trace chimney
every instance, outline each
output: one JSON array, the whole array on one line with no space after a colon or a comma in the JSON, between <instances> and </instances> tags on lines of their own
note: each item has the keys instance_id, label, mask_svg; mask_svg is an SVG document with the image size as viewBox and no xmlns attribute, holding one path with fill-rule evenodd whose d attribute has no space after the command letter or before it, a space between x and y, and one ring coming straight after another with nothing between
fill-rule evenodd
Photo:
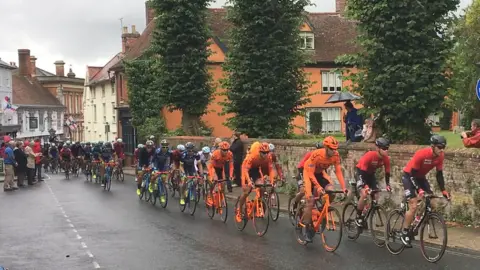
<instances>
[{"instance_id":1,"label":"chimney","mask_svg":"<svg viewBox=\"0 0 480 270\"><path fill-rule=\"evenodd\" d=\"M54 63L56 67L56 76L64 77L65 75L64 67L65 63L64 61L60 60L59 60Z\"/></svg>"},{"instance_id":2,"label":"chimney","mask_svg":"<svg viewBox=\"0 0 480 270\"><path fill-rule=\"evenodd\" d=\"M146 1L145 3L146 13L146 25L148 26L150 22L154 19L155 15L155 12L150 1Z\"/></svg>"},{"instance_id":3,"label":"chimney","mask_svg":"<svg viewBox=\"0 0 480 270\"><path fill-rule=\"evenodd\" d=\"M336 13L340 13L342 16L345 11L347 3L346 4L347 0L336 0Z\"/></svg>"},{"instance_id":4,"label":"chimney","mask_svg":"<svg viewBox=\"0 0 480 270\"><path fill-rule=\"evenodd\" d=\"M30 71L30 50L28 49L20 49L18 50L19 60L19 75L22 76L30 76L31 72Z\"/></svg>"},{"instance_id":5,"label":"chimney","mask_svg":"<svg viewBox=\"0 0 480 270\"><path fill-rule=\"evenodd\" d=\"M128 51L133 45L140 35L137 31L136 33L136 29L135 25L132 25L132 31L130 34L128 31L128 27L124 27L123 29L122 40L122 52L124 53Z\"/></svg>"},{"instance_id":6,"label":"chimney","mask_svg":"<svg viewBox=\"0 0 480 270\"><path fill-rule=\"evenodd\" d=\"M36 77L36 62L37 58L34 56L30 56L30 67L31 71L30 72L32 73L30 73L32 77Z\"/></svg>"},{"instance_id":7,"label":"chimney","mask_svg":"<svg viewBox=\"0 0 480 270\"><path fill-rule=\"evenodd\" d=\"M70 78L75 78L76 74L74 73L73 72L70 64L69 74L68 72L67 77Z\"/></svg>"}]
</instances>

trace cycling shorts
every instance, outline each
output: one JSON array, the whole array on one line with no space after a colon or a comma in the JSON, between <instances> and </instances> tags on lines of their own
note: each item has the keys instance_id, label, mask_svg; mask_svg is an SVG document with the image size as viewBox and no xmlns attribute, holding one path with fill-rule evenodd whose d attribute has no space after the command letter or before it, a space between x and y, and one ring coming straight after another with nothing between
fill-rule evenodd
<instances>
[{"instance_id":1,"label":"cycling shorts","mask_svg":"<svg viewBox=\"0 0 480 270\"><path fill-rule=\"evenodd\" d=\"M411 175L407 173L404 173L402 177L402 181L404 188L405 195L407 199L414 198L417 196L417 188L421 189L425 192L429 194L433 194L433 192L427 179L425 178L416 178L415 181L415 185L413 184L411 179ZM417 187L415 187L416 184Z\"/></svg>"},{"instance_id":2,"label":"cycling shorts","mask_svg":"<svg viewBox=\"0 0 480 270\"><path fill-rule=\"evenodd\" d=\"M304 175L304 179L303 183L301 183L300 187L303 186L305 186L305 194L308 199L313 194L314 194L315 185L312 183L312 179L309 179L307 180ZM332 185L330 181L323 176L323 173L314 173L314 176L319 184L323 189L326 189L327 186Z\"/></svg>"},{"instance_id":3,"label":"cycling shorts","mask_svg":"<svg viewBox=\"0 0 480 270\"><path fill-rule=\"evenodd\" d=\"M361 170L358 168L356 168L355 179L356 177L357 183L357 188L360 189L364 187L367 184L370 189L374 190L378 189L378 187L376 179L375 174L370 174L365 171Z\"/></svg>"}]
</instances>

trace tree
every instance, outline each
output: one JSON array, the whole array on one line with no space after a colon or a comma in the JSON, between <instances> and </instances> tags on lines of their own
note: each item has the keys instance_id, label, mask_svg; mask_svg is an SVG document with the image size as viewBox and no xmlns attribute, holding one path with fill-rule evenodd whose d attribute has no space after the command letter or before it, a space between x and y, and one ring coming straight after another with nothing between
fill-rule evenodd
<instances>
[{"instance_id":1,"label":"tree","mask_svg":"<svg viewBox=\"0 0 480 270\"><path fill-rule=\"evenodd\" d=\"M317 135L321 133L322 131L322 127L323 123L322 114L321 112L311 112L309 115L309 120L310 130L312 134L316 134Z\"/></svg>"},{"instance_id":2,"label":"tree","mask_svg":"<svg viewBox=\"0 0 480 270\"><path fill-rule=\"evenodd\" d=\"M426 143L430 133L430 129L425 120L430 114L438 111L447 93L448 81L446 74L446 60L453 44L448 32L449 14L456 9L459 0L380 0L376 1L366 0L349 0L348 5L347 15L358 22L357 33L357 43L361 48L359 53L337 59L342 63L356 66L360 71L350 76L353 83L353 90L363 96L363 105L368 112L379 116L376 125L394 142L407 142Z\"/></svg>"},{"instance_id":3,"label":"tree","mask_svg":"<svg viewBox=\"0 0 480 270\"><path fill-rule=\"evenodd\" d=\"M156 116L154 117L150 117L146 119L144 123L137 128L138 136L139 138L147 140L150 135L154 135L156 138L163 137L162 135L167 132L164 119L161 117Z\"/></svg>"},{"instance_id":4,"label":"tree","mask_svg":"<svg viewBox=\"0 0 480 270\"><path fill-rule=\"evenodd\" d=\"M453 76L452 79L452 87L449 92L449 97L453 108L457 109L463 113L464 117L463 125L469 128L472 119L480 115L480 103L476 96L475 88L476 82L480 77L479 68L475 65L480 62L480 53L477 51L480 46L480 0L474 0L471 6L467 8L465 14L458 19L455 24L454 33L456 41L450 63Z\"/></svg>"},{"instance_id":5,"label":"tree","mask_svg":"<svg viewBox=\"0 0 480 270\"><path fill-rule=\"evenodd\" d=\"M310 101L307 96L308 84L302 68L304 61L304 55L299 49L299 28L304 19L303 10L309 4L308 0L285 1L271 0L230 0L231 7L229 11L228 18L232 25L230 40L231 45L224 68L227 78L223 82L227 98L224 104L223 113L233 115L227 119L227 126L246 134L250 137L259 137L280 138L285 137L290 133L292 119L303 112L302 107Z\"/></svg>"},{"instance_id":6,"label":"tree","mask_svg":"<svg viewBox=\"0 0 480 270\"><path fill-rule=\"evenodd\" d=\"M209 55L208 46L209 33L206 21L208 0L151 0L151 5L157 14L156 25L151 45L148 54L157 56L157 75L155 83L157 89L159 89L160 99L171 110L182 110L182 127L187 135L199 135L200 125L200 117L206 113L206 109L212 97L212 88L210 84L210 75L207 69L207 60Z\"/></svg>"}]
</instances>

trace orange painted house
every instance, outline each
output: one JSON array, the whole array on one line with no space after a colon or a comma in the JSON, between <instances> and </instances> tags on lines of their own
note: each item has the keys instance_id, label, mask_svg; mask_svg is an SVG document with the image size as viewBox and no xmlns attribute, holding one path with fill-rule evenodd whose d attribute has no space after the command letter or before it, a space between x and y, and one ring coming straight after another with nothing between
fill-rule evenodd
<instances>
[{"instance_id":1,"label":"orange painted house","mask_svg":"<svg viewBox=\"0 0 480 270\"><path fill-rule=\"evenodd\" d=\"M351 83L347 81L342 81L339 75L335 70L342 67L335 64L335 60L339 55L354 53L356 49L353 43L356 36L354 23L344 18L339 11L334 13L306 13L305 21L301 27L301 44L299 49L304 50L309 56L308 63L304 68L312 84L309 90L312 95L310 103L306 106L307 110L306 117L298 117L294 119L295 133L300 134L307 133L309 129L308 122L308 114L313 111L322 111L324 132L335 133L343 132L344 128L342 117L345 112L342 103L334 104L325 104L325 101L334 93ZM214 84L218 92L225 91L221 87L219 81L224 75L222 68L230 42L227 37L227 31L230 25L226 18L226 9L209 9L208 24L212 33L210 49L212 53L208 60ZM117 101L119 114L118 133L124 140L127 145L127 152L131 152L137 143L145 138L137 138L135 130L131 124L131 115L128 104L126 77L124 73L123 60L109 70L115 71L115 76L117 91ZM124 59L129 60L138 58L150 45L155 25L154 13L146 1L146 28L140 36L133 37L128 35L122 35L123 44L128 44ZM223 125L227 116L219 116L222 109L218 103L225 97L217 95L208 108L208 113L203 118L207 125L213 128L213 136L228 137L233 133L230 129ZM164 109L163 113L168 129L173 130L181 126L181 111L168 112Z\"/></svg>"}]
</instances>

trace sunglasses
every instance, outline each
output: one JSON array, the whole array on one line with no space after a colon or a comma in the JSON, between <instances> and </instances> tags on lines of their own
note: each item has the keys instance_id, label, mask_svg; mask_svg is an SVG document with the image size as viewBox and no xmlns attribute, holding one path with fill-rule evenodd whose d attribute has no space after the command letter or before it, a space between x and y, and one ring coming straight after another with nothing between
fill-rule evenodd
<instances>
[{"instance_id":1,"label":"sunglasses","mask_svg":"<svg viewBox=\"0 0 480 270\"><path fill-rule=\"evenodd\" d=\"M221 151L226 153L227 152L230 150L226 150L222 149Z\"/></svg>"},{"instance_id":2,"label":"sunglasses","mask_svg":"<svg viewBox=\"0 0 480 270\"><path fill-rule=\"evenodd\" d=\"M260 153L264 155L266 155L270 152L267 152L261 151Z\"/></svg>"},{"instance_id":3,"label":"sunglasses","mask_svg":"<svg viewBox=\"0 0 480 270\"><path fill-rule=\"evenodd\" d=\"M390 147L380 147L381 150L387 151L389 148Z\"/></svg>"},{"instance_id":4,"label":"sunglasses","mask_svg":"<svg viewBox=\"0 0 480 270\"><path fill-rule=\"evenodd\" d=\"M166 146L163 146L162 149L168 149L170 147Z\"/></svg>"},{"instance_id":5,"label":"sunglasses","mask_svg":"<svg viewBox=\"0 0 480 270\"><path fill-rule=\"evenodd\" d=\"M441 150L445 149L447 147L444 145L436 145L434 146Z\"/></svg>"}]
</instances>

